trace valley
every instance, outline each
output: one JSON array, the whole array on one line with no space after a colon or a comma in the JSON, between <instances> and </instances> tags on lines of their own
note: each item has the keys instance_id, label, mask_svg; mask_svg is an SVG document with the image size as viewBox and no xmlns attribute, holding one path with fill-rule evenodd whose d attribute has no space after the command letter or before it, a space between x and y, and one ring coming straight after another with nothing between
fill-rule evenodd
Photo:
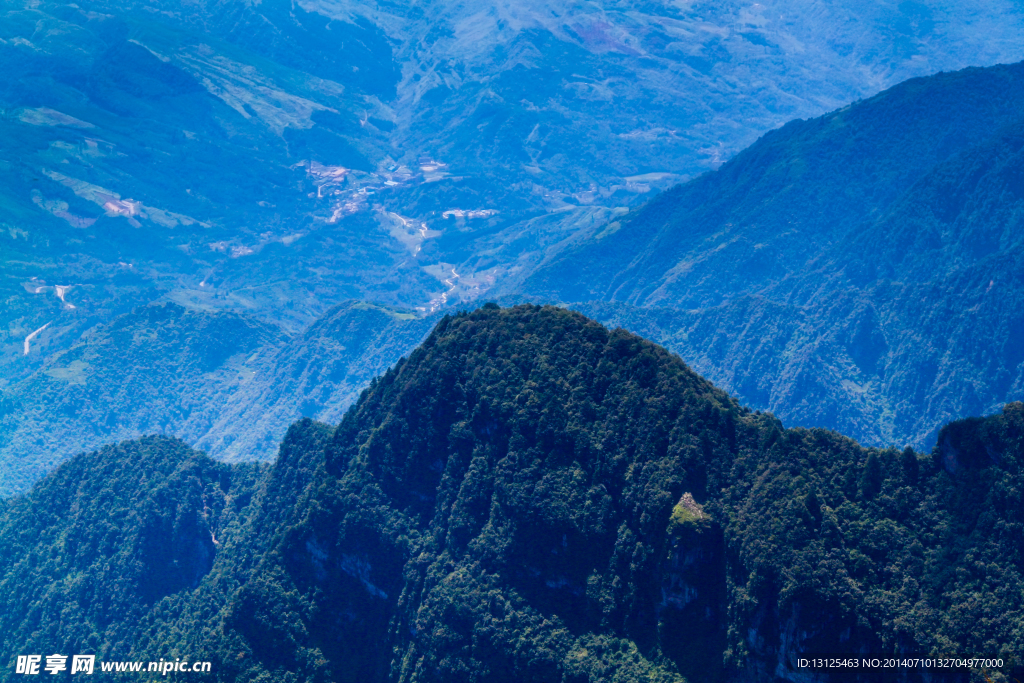
<instances>
[{"instance_id":1,"label":"valley","mask_svg":"<svg viewBox=\"0 0 1024 683\"><path fill-rule=\"evenodd\" d=\"M974 144L979 130L994 131L1018 113L1016 80L1006 75L1007 95L968 112L953 92L972 77L948 74L905 83L870 105L875 94L915 76L1022 59L1019 7L971 2L924 5L675 3L527 3L471 5L439 0L409 7L339 1L230 7L205 0L184 13L171 1L92 1L72 7L46 2L6 6L0 21L0 54L10 67L0 81L0 212L3 267L0 343L0 406L16 405L76 360L74 354L143 307L173 303L199 315L233 314L297 341L342 302L359 301L423 319L488 300L558 302L647 335L667 345L743 400L800 425L836 427L870 444L930 446L944 421L992 410L1021 394L1012 351L996 365L992 387L975 381L985 361L943 361L929 340L921 358L913 346L927 323L910 308L881 309L888 284L823 286L797 285L797 272L862 268L836 260L860 220L876 220L933 167ZM721 193L698 217L672 209L665 217L681 222L639 252L629 241L639 225L660 220L659 208L708 190ZM866 158L840 181L851 183L849 193L824 191L828 168L812 158L830 145L850 145ZM100 441L58 442L44 437L9 442L29 462L55 463ZM6 432L50 434L69 417L42 410L0 414ZM200 431L180 432L181 418L168 413L148 426L131 421L83 433L127 438L157 427L193 440ZM745 182L766 147L782 155L760 185ZM870 121L924 121L918 138L897 125L891 134ZM385 368L419 340L410 338L369 364ZM173 383L152 387L171 405L191 405ZM75 283L63 299L26 289ZM209 378L199 393L219 396L221 379ZM872 144L844 140L838 121ZM90 367L119 367L117 358L95 358ZM619 260L594 257L612 243ZM803 223L772 222L789 210ZM274 449L259 447L246 456L264 458ZM851 156L829 158L840 170ZM998 313L993 323L1015 331Z\"/></svg>"}]
</instances>

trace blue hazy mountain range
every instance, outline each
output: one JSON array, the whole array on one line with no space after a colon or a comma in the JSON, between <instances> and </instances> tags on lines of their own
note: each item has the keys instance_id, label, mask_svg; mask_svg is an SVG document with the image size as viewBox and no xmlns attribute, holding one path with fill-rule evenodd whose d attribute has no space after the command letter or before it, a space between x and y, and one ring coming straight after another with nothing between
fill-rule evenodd
<instances>
[{"instance_id":1,"label":"blue hazy mountain range","mask_svg":"<svg viewBox=\"0 0 1024 683\"><path fill-rule=\"evenodd\" d=\"M929 375L930 364L903 366L899 391L886 393L869 357L886 358L872 334L918 335L914 322L877 329L860 297L813 324L867 331L865 370L799 374L818 359L806 344L793 358L794 320L774 325L771 343L761 344L717 312L723 306L750 318L731 298L763 296L765 316L776 322L817 305L807 296L766 292L808 259L833 263L839 239L857 223L889 209L912 183L1015 117L1014 71L1002 77L1012 94L967 112L952 86L939 106L908 85L872 128L851 120L851 138L876 136L863 150L885 157L886 173L873 174L871 155L862 158L862 172L834 178L858 188L822 220L831 232L806 231L759 254L781 259L761 281L750 261L717 263L723 283L641 300L600 285L637 278L628 244L615 259L592 258L587 243L616 244L644 220L624 217L658 192L714 168L787 120L819 115L915 76L1024 58L1021 9L1011 4L825 3L780 4L622 3L411 4L271 3L8 3L0 20L0 146L0 241L3 269L0 429L4 443L5 486L18 489L72 452L147 431L174 432L226 458L266 457L290 420L301 413L332 420L370 377L419 342L436 313L455 304L500 296L576 303L604 321L620 322L663 342L728 389L799 424L841 427L866 441L926 443L943 420L991 407L1019 389L1010 357L999 361L998 391L977 383L976 399ZM295 349L339 312L334 306L354 299L343 311L377 311L373 331L322 346L349 370L320 386L267 379L329 362ZM757 191L815 215L800 188L853 158L838 156L801 179L779 174ZM639 217L751 167L749 156L654 201ZM919 118L922 112L937 120L890 145L885 116ZM795 123L754 147L793 139L796 158L812 149L795 134L816 123ZM684 238L661 255L715 264ZM270 421L236 419L247 400L251 410L280 405ZM922 410L935 383L952 388L936 409ZM742 172L728 181L736 198L750 189ZM585 291L570 285L582 271L594 279ZM942 130L963 117L963 135ZM823 287L821 301L837 300Z\"/></svg>"},{"instance_id":2,"label":"blue hazy mountain range","mask_svg":"<svg viewBox=\"0 0 1024 683\"><path fill-rule=\"evenodd\" d=\"M2 169L5 265L4 365L23 357L25 336L50 323L34 340L37 348L65 346L96 320L163 296L193 306L250 310L297 331L346 297L427 310L460 298L468 300L520 275L582 227L605 222L657 189L715 167L765 132L791 119L822 114L913 76L1024 58L1021 10L1012 4L971 3L917 4L808 2L795 5L720 3L424 3L389 5L335 2L300 4L275 0L259 3L100 2L7 4L0 23L4 161ZM73 316L55 301L53 285L72 286ZM31 353L7 373L32 364Z\"/></svg>"},{"instance_id":3,"label":"blue hazy mountain range","mask_svg":"<svg viewBox=\"0 0 1024 683\"><path fill-rule=\"evenodd\" d=\"M930 448L942 423L962 416L986 414L1024 396L1024 241L1020 225L1024 194L1019 174L1024 146L1024 63L1011 66L969 70L909 81L875 97L817 119L794 122L767 135L718 170L670 191L559 255L534 274L521 290L561 301L594 302L576 306L608 324L620 324L668 345L716 382L794 425L827 425L873 444L907 443Z\"/></svg>"}]
</instances>

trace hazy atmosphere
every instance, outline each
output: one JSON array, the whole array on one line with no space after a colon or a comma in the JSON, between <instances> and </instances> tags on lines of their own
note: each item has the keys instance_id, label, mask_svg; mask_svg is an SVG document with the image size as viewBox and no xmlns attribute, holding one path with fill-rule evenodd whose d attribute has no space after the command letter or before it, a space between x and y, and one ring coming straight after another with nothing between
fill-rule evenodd
<instances>
[{"instance_id":1,"label":"hazy atmosphere","mask_svg":"<svg viewBox=\"0 0 1024 683\"><path fill-rule=\"evenodd\" d=\"M33 1L0 3L0 682L36 673L75 676L90 655L102 680L436 682L1011 681L1024 675L1024 78L1024 6L1012 2L795 0L790 2L427 0L420 2ZM147 669L151 661L205 662L206 668Z\"/></svg>"}]
</instances>

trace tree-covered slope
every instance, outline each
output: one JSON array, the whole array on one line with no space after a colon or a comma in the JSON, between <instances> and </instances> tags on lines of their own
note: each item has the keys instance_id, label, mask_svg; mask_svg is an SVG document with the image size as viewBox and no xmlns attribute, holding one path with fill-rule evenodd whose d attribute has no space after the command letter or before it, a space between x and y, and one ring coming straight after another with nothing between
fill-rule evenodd
<instances>
[{"instance_id":1,"label":"tree-covered slope","mask_svg":"<svg viewBox=\"0 0 1024 683\"><path fill-rule=\"evenodd\" d=\"M872 444L910 443L930 447L942 422L991 410L1022 397L1020 344L1021 326L1019 191L1015 177L1024 109L1024 65L960 71L914 80L819 119L794 122L765 136L722 168L663 194L542 268L523 287L528 292L568 302L610 324L620 324L668 345L708 376L757 407L769 409L792 424L832 427Z\"/></svg>"},{"instance_id":2,"label":"tree-covered slope","mask_svg":"<svg viewBox=\"0 0 1024 683\"><path fill-rule=\"evenodd\" d=\"M215 680L376 681L766 681L797 677L795 657L807 653L1011 655L1019 650L1024 591L1022 545L1024 406L1010 403L1001 414L945 427L930 458L915 452L864 448L832 431L784 428L772 415L745 410L667 351L622 330L610 331L578 314L551 307L492 307L444 318L420 348L371 384L335 430L305 419L289 429L276 464L226 498L239 504L216 532L216 553L198 584L169 582L157 601L140 602L139 617L114 639L90 641L89 651L142 660L171 656L213 661ZM150 439L74 459L0 512L9 600L47 624L61 612L60 600L34 604L37 591L72 592L74 584L56 582L71 570L34 571L26 556L53 553L63 530L95 524L86 505L59 506L68 476L91 482L90 469L103 469L119 510L154 485L138 449L162 452L167 467L218 467L164 439ZM11 653L32 645L21 609L5 613ZM81 562L113 581L124 571L83 550ZM136 520L118 516L108 524L125 538L137 533ZM980 680L981 672L941 671L928 680ZM75 612L62 623L68 634L92 617ZM898 680L860 670L855 681ZM161 496L150 507L157 512L179 504ZM1009 669L986 675L1005 682ZM188 485L202 491L199 474Z\"/></svg>"},{"instance_id":3,"label":"tree-covered slope","mask_svg":"<svg viewBox=\"0 0 1024 683\"><path fill-rule=\"evenodd\" d=\"M228 312L188 310L174 303L141 307L93 330L71 348L50 358L41 368L23 380L0 389L0 494L24 492L42 475L76 452L154 432L178 437L222 460L271 460L290 423L304 416L336 422L371 379L421 341L437 317L421 317L359 302L338 304L301 334L289 336L277 328L247 316Z\"/></svg>"},{"instance_id":4,"label":"tree-covered slope","mask_svg":"<svg viewBox=\"0 0 1024 683\"><path fill-rule=\"evenodd\" d=\"M301 333L276 349L255 373L251 381L241 386L221 408L211 429L196 441L197 446L227 460L272 459L288 426L303 416L326 422L337 423L371 380L419 344L441 315L422 316L361 302L347 302L335 306Z\"/></svg>"},{"instance_id":5,"label":"tree-covered slope","mask_svg":"<svg viewBox=\"0 0 1024 683\"><path fill-rule=\"evenodd\" d=\"M804 271L821 253L867 221L875 220L938 164L989 139L995 131L1024 118L1024 68L1024 64L967 70L907 81L878 95L816 119L794 121L767 134L716 171L666 192L641 208L533 277L527 290L556 295L561 301L614 300L646 306L669 306L686 309L711 306L745 293L756 293L788 275Z\"/></svg>"},{"instance_id":6,"label":"tree-covered slope","mask_svg":"<svg viewBox=\"0 0 1024 683\"><path fill-rule=\"evenodd\" d=\"M0 626L0 641L7 656L34 653L94 653L100 658L129 654L137 642L139 620L169 596L196 588L213 566L221 539L241 523L260 474L260 465L227 466L190 450L183 442L159 437L147 437L81 455L53 471L26 496L8 499L0 519ZM14 670L5 663L3 675L7 681Z\"/></svg>"}]
</instances>

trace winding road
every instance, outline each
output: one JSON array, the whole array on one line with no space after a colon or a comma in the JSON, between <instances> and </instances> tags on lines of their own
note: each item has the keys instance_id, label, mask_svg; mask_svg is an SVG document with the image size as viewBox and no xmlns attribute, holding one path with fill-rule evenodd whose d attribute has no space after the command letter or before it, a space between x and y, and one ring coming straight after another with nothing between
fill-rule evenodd
<instances>
[{"instance_id":1,"label":"winding road","mask_svg":"<svg viewBox=\"0 0 1024 683\"><path fill-rule=\"evenodd\" d=\"M52 320L34 331L27 336L24 341L24 355L28 355L30 350L30 344L31 340L37 336L41 332L47 328L52 322Z\"/></svg>"}]
</instances>

